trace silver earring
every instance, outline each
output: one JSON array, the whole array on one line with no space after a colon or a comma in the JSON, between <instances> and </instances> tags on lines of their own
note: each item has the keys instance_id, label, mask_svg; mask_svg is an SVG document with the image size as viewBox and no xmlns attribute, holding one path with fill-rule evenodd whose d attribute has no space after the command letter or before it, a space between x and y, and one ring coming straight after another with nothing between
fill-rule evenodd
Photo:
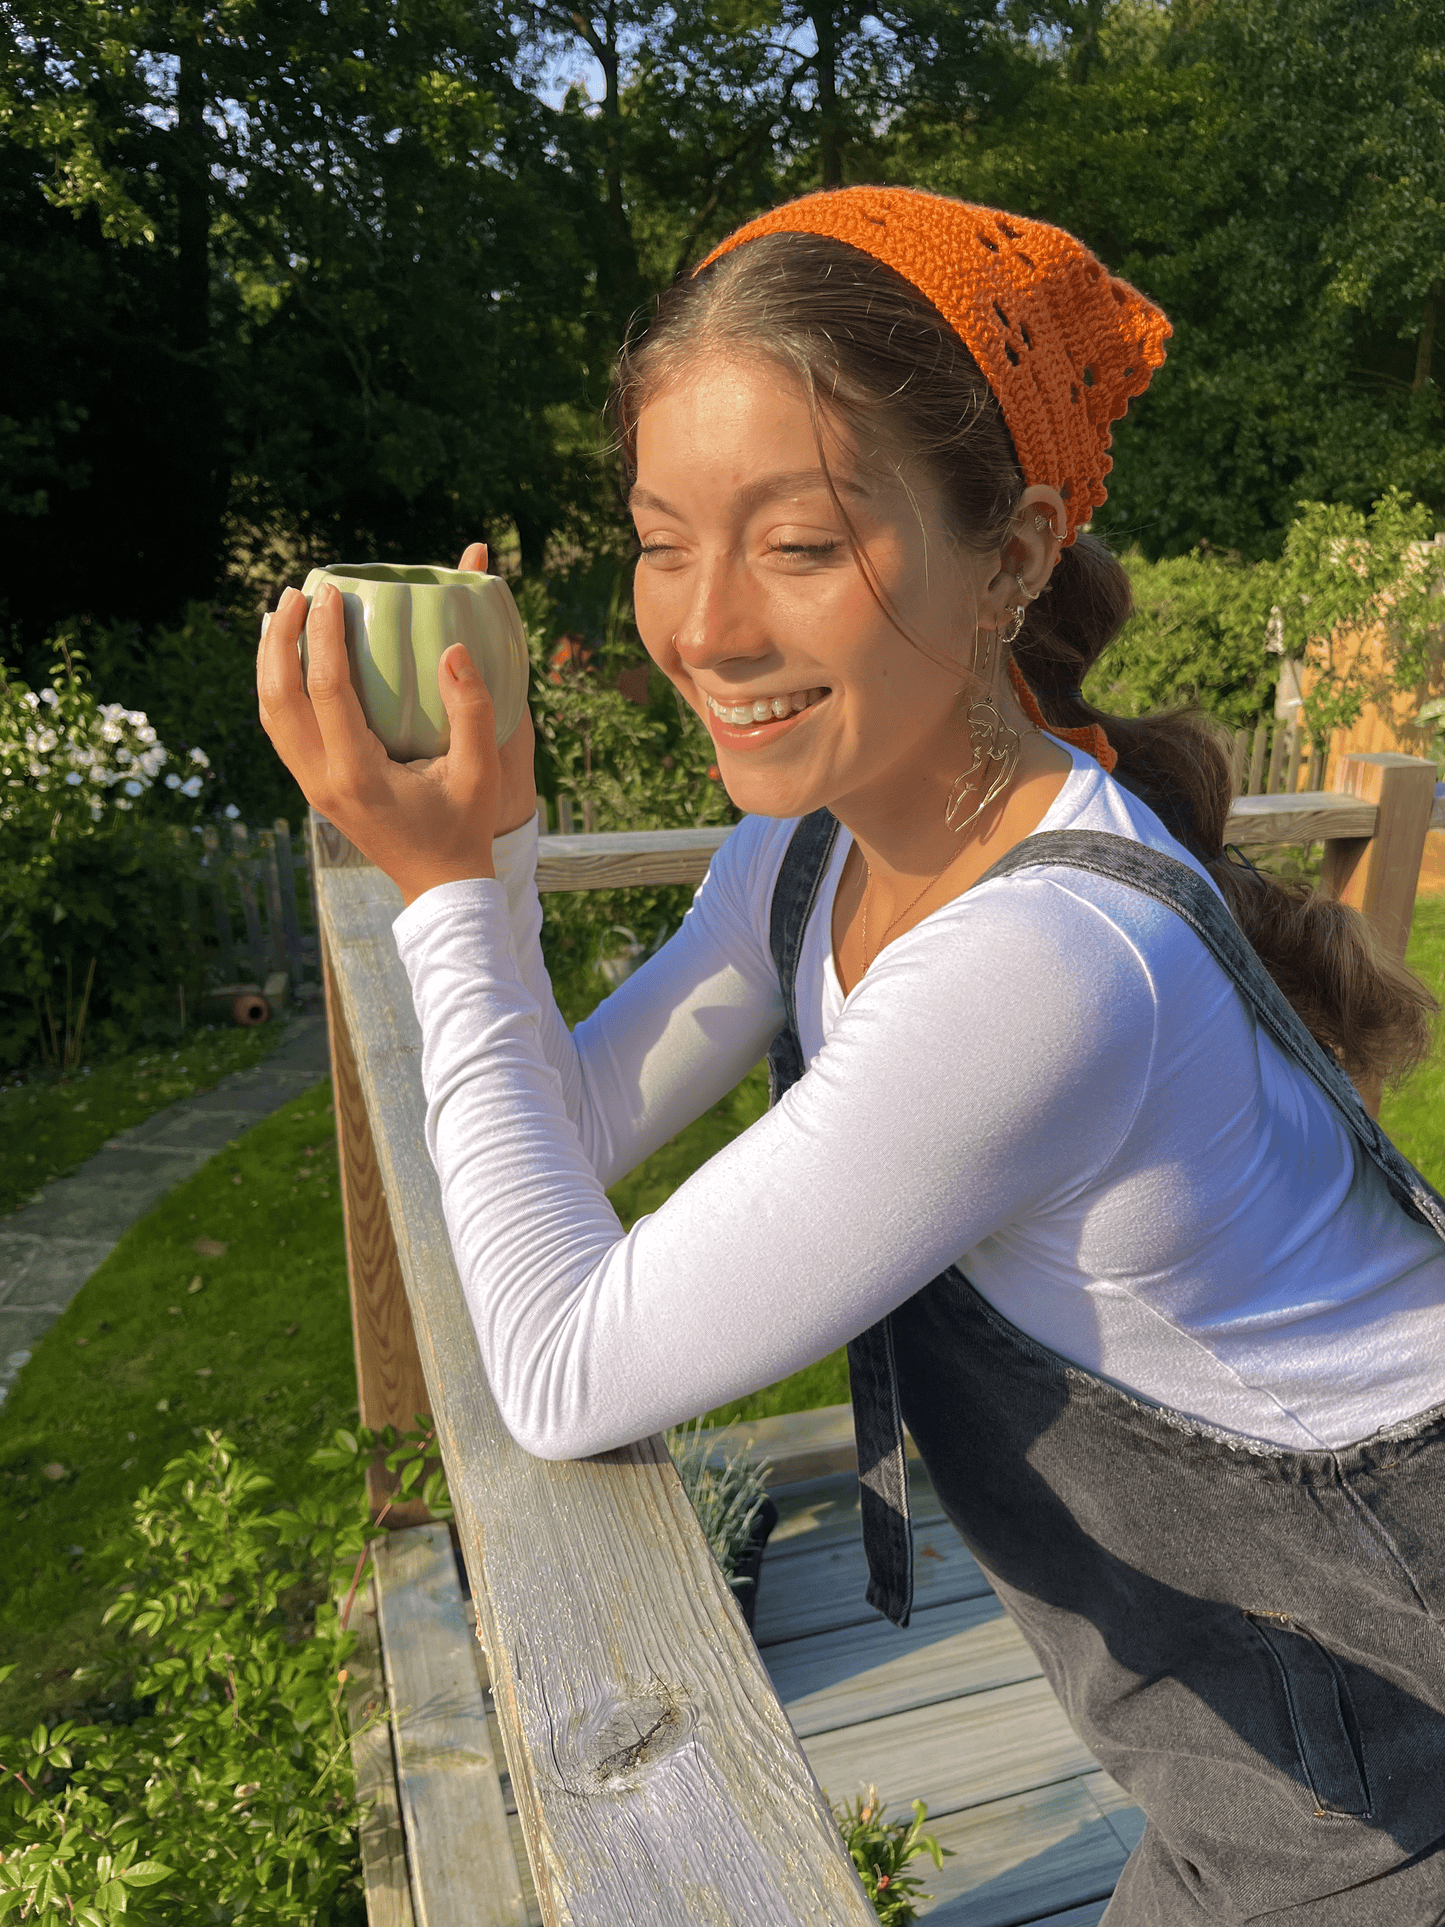
<instances>
[{"instance_id":1,"label":"silver earring","mask_svg":"<svg viewBox=\"0 0 1445 1927\"><path fill-rule=\"evenodd\" d=\"M1011 647L1018 636L1024 624L1026 609L1021 605L1009 605L1009 613L1012 619L1006 628L1001 628L999 632L1000 639L1005 647Z\"/></svg>"}]
</instances>

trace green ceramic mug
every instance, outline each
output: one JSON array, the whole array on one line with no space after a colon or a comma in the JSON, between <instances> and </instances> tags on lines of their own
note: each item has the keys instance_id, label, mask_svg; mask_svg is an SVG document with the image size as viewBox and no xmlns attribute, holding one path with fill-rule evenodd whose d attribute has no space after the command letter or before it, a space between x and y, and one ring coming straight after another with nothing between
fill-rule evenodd
<instances>
[{"instance_id":1,"label":"green ceramic mug","mask_svg":"<svg viewBox=\"0 0 1445 1927\"><path fill-rule=\"evenodd\" d=\"M328 582L341 594L351 678L367 721L394 761L444 756L449 746L449 727L436 681L440 658L451 645L462 643L488 686L495 707L497 744L503 744L520 724L526 703L530 659L520 617L507 583L497 576L427 565L339 564L309 572L302 591L310 600ZM304 676L308 666L308 640L304 628L299 643Z\"/></svg>"}]
</instances>

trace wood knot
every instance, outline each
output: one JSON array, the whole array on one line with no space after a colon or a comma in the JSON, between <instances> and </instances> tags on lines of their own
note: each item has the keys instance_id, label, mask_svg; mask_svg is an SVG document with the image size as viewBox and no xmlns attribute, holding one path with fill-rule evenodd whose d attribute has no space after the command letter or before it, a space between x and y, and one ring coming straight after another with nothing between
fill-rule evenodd
<instances>
[{"instance_id":1,"label":"wood knot","mask_svg":"<svg viewBox=\"0 0 1445 1927\"><path fill-rule=\"evenodd\" d=\"M634 1695L608 1699L596 1707L575 1710L553 1751L562 1784L571 1792L591 1794L600 1790L619 1791L642 1785L652 1768L690 1743L697 1717L683 1689L656 1681Z\"/></svg>"}]
</instances>

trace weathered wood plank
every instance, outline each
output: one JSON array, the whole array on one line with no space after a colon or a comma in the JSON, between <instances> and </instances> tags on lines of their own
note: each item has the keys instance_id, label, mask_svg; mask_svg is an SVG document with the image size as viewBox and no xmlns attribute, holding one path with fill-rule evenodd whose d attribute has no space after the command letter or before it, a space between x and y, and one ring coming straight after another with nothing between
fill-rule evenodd
<instances>
[{"instance_id":1,"label":"weathered wood plank","mask_svg":"<svg viewBox=\"0 0 1445 1927\"><path fill-rule=\"evenodd\" d=\"M759 1582L755 1634L759 1647L875 1621L881 1617L866 1603L867 1568L861 1540L840 1538L818 1546L783 1551L788 1570L786 1585L769 1585L771 1550L765 1554ZM915 1611L983 1595L989 1590L986 1579L952 1526L942 1519L921 1523L915 1535Z\"/></svg>"},{"instance_id":2,"label":"weathered wood plank","mask_svg":"<svg viewBox=\"0 0 1445 1927\"><path fill-rule=\"evenodd\" d=\"M1373 922L1383 943L1393 955L1403 958L1409 935L1422 855L1434 803L1435 767L1429 760L1388 753L1341 757L1335 779L1341 790L1378 809L1376 832L1368 842L1360 841L1357 832L1341 831L1326 849L1321 888L1363 912Z\"/></svg>"},{"instance_id":3,"label":"weathered wood plank","mask_svg":"<svg viewBox=\"0 0 1445 1927\"><path fill-rule=\"evenodd\" d=\"M1340 837L1372 837L1377 817L1369 801L1339 795L1333 792L1300 792L1294 795L1251 795L1236 798L1227 819L1226 840L1243 849L1276 844L1303 844Z\"/></svg>"},{"instance_id":4,"label":"weathered wood plank","mask_svg":"<svg viewBox=\"0 0 1445 1927\"><path fill-rule=\"evenodd\" d=\"M433 1524L390 1535L375 1548L375 1581L383 1656L392 1715L398 1788L412 1878L417 1927L526 1927L526 1910L510 1841L497 1768L447 1527Z\"/></svg>"},{"instance_id":5,"label":"weathered wood plank","mask_svg":"<svg viewBox=\"0 0 1445 1927\"><path fill-rule=\"evenodd\" d=\"M1099 1927L1109 1902L1106 1898L1082 1906L1070 1908L1063 1912L1050 1914L1046 1916L1029 1916L1026 1922L1021 1922L1019 1927Z\"/></svg>"},{"instance_id":6,"label":"weathered wood plank","mask_svg":"<svg viewBox=\"0 0 1445 1927\"><path fill-rule=\"evenodd\" d=\"M991 1592L915 1613L908 1628L901 1630L882 1620L769 1647L764 1654L774 1684L800 1737L807 1738L920 1706L954 1700L1040 1676L1039 1660Z\"/></svg>"},{"instance_id":7,"label":"weathered wood plank","mask_svg":"<svg viewBox=\"0 0 1445 1927\"><path fill-rule=\"evenodd\" d=\"M938 1927L1005 1927L1050 1911L1108 1900L1128 1855L1090 1792L1094 1781L1106 1777L1093 1773L940 1817L930 1814L926 1826L953 1855L939 1870L920 1862L931 1901L919 1911Z\"/></svg>"},{"instance_id":8,"label":"weathered wood plank","mask_svg":"<svg viewBox=\"0 0 1445 1927\"><path fill-rule=\"evenodd\" d=\"M346 1710L358 1801L364 1810L359 1839L369 1927L415 1927L402 1824L398 1799L390 1722L381 1660L374 1589L369 1581L353 1602L350 1626L358 1638L347 1665Z\"/></svg>"},{"instance_id":9,"label":"weathered wood plank","mask_svg":"<svg viewBox=\"0 0 1445 1927\"><path fill-rule=\"evenodd\" d=\"M317 880L323 926L365 1099L479 1615L513 1786L548 1927L673 1927L684 1894L688 1921L702 1927L871 1927L873 1915L730 1592L723 1583L660 1440L648 1441L588 1462L553 1464L527 1457L505 1433L488 1390L448 1243L435 1175L425 1155L417 1025L390 931L399 893L372 869L321 868Z\"/></svg>"},{"instance_id":10,"label":"weathered wood plank","mask_svg":"<svg viewBox=\"0 0 1445 1927\"><path fill-rule=\"evenodd\" d=\"M1039 1677L972 1696L921 1707L807 1739L804 1748L818 1778L834 1799L850 1798L859 1784L875 1783L892 1808L902 1810L916 1797L925 1800L931 1813L946 1813L1096 1770L1096 1762L1071 1729L1048 1683Z\"/></svg>"},{"instance_id":11,"label":"weathered wood plank","mask_svg":"<svg viewBox=\"0 0 1445 1927\"><path fill-rule=\"evenodd\" d=\"M862 1527L859 1484L855 1474L839 1474L825 1478L772 1488L771 1495L780 1516L768 1543L767 1558L776 1561L788 1558L793 1552L811 1550L836 1540L860 1540ZM915 1526L936 1525L944 1516L927 1469L919 1461L910 1466L910 1507Z\"/></svg>"},{"instance_id":12,"label":"weathered wood plank","mask_svg":"<svg viewBox=\"0 0 1445 1927\"><path fill-rule=\"evenodd\" d=\"M706 873L711 857L730 833L730 825L691 829L539 836L537 887L542 892L667 883L698 883ZM1334 835L1372 835L1375 818L1368 804L1330 792L1302 792L1295 796L1237 797L1229 819L1228 838L1242 848L1267 843L1310 842ZM368 867L365 858L323 818L313 818L327 867Z\"/></svg>"},{"instance_id":13,"label":"weathered wood plank","mask_svg":"<svg viewBox=\"0 0 1445 1927\"><path fill-rule=\"evenodd\" d=\"M730 832L730 824L687 830L569 834L539 838L537 889L541 892L669 883L699 883L707 871L712 856Z\"/></svg>"},{"instance_id":14,"label":"weathered wood plank","mask_svg":"<svg viewBox=\"0 0 1445 1927\"><path fill-rule=\"evenodd\" d=\"M327 1014L360 1421L376 1431L391 1423L402 1433L412 1428L417 1413L429 1410L429 1401L347 1021L323 931L320 948ZM387 1471L379 1451L368 1469L368 1489L373 1515L391 1503L388 1522L393 1528L418 1524L429 1516L420 1499L392 1503L400 1477Z\"/></svg>"}]
</instances>

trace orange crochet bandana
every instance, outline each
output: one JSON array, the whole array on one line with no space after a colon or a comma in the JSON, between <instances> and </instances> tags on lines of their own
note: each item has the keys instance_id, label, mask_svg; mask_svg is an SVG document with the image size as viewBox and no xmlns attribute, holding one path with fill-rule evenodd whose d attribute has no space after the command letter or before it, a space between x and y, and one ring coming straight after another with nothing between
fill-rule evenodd
<instances>
[{"instance_id":1,"label":"orange crochet bandana","mask_svg":"<svg viewBox=\"0 0 1445 1927\"><path fill-rule=\"evenodd\" d=\"M921 292L967 345L999 402L1026 482L1057 488L1066 506L1068 544L1106 498L1104 479L1111 469L1111 429L1165 358L1170 325L1160 309L1106 269L1076 238L1046 223L912 189L858 187L808 195L745 224L716 248L698 271L749 240L780 233L809 233L845 242L892 268ZM1011 677L1030 719L1083 749L1111 770L1117 759L1101 728L1056 729L1046 723L1020 673Z\"/></svg>"}]
</instances>

